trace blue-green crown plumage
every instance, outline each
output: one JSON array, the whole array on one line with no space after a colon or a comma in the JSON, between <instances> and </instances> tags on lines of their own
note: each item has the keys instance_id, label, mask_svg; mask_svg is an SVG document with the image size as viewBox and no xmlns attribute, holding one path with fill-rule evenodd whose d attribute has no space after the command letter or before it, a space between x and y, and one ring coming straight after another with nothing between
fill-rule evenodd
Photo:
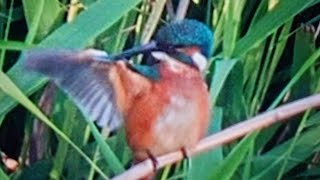
<instances>
[{"instance_id":1,"label":"blue-green crown plumage","mask_svg":"<svg viewBox=\"0 0 320 180\"><path fill-rule=\"evenodd\" d=\"M196 46L200 47L201 51L201 53L207 57L211 55L212 51L212 47L214 39L213 38L213 34L209 28L207 26L200 22L195 20L186 19L184 20L183 20L171 23L161 28L160 29L156 35L155 39L157 43L166 45L185 46Z\"/></svg>"}]
</instances>

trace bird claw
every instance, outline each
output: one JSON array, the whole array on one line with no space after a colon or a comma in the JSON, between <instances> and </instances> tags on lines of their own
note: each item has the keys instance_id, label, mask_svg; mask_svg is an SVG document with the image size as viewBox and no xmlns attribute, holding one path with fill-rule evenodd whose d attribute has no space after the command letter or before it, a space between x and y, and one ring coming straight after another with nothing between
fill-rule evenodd
<instances>
[{"instance_id":1,"label":"bird claw","mask_svg":"<svg viewBox=\"0 0 320 180\"><path fill-rule=\"evenodd\" d=\"M152 155L150 151L147 151L148 156L152 162L153 167L153 171L156 172L158 167L158 162L155 156Z\"/></svg>"},{"instance_id":2,"label":"bird claw","mask_svg":"<svg viewBox=\"0 0 320 180\"><path fill-rule=\"evenodd\" d=\"M184 147L183 147L180 149L184 159L189 159L188 153L186 148Z\"/></svg>"},{"instance_id":3,"label":"bird claw","mask_svg":"<svg viewBox=\"0 0 320 180\"><path fill-rule=\"evenodd\" d=\"M184 159L186 160L187 165L187 169L191 169L191 165L192 165L190 156L189 156L186 148L184 147L183 147L180 149Z\"/></svg>"},{"instance_id":4,"label":"bird claw","mask_svg":"<svg viewBox=\"0 0 320 180\"><path fill-rule=\"evenodd\" d=\"M153 171L156 172L158 167L158 162L155 156L151 154L153 153L149 152L151 151L147 151L147 154L152 163L153 167ZM187 160L188 167L192 166L190 164L190 162L191 160L189 156L186 148L184 147L183 147L180 149L183 156L183 158Z\"/></svg>"}]
</instances>

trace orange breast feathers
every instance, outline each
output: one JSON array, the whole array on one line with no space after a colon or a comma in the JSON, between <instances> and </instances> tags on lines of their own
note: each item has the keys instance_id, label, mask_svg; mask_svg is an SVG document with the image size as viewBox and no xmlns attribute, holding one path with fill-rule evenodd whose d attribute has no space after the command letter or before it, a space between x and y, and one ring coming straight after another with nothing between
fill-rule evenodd
<instances>
[{"instance_id":1,"label":"orange breast feathers","mask_svg":"<svg viewBox=\"0 0 320 180\"><path fill-rule=\"evenodd\" d=\"M118 107L124 118L124 123L128 143L133 151L136 161L141 161L147 159L150 153L154 156L160 155L186 147L192 146L196 144L206 131L208 125L209 115L209 100L207 87L202 78L201 74L195 69L181 63L173 65L166 62L161 62L160 67L160 76L159 80L155 81L150 80L128 69L125 63L121 62L117 62L110 71L109 78L113 85L114 91L116 95L116 102Z\"/></svg>"}]
</instances>

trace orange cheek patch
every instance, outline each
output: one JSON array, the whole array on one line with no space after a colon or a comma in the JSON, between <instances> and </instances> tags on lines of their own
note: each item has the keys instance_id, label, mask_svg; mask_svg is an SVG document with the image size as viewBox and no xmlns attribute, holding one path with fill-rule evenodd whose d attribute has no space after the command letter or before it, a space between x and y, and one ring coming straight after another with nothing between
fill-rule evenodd
<instances>
[{"instance_id":1,"label":"orange cheek patch","mask_svg":"<svg viewBox=\"0 0 320 180\"><path fill-rule=\"evenodd\" d=\"M192 56L194 53L199 52L200 52L200 48L199 48L196 46L193 46L185 48L177 49L185 53L190 56Z\"/></svg>"}]
</instances>

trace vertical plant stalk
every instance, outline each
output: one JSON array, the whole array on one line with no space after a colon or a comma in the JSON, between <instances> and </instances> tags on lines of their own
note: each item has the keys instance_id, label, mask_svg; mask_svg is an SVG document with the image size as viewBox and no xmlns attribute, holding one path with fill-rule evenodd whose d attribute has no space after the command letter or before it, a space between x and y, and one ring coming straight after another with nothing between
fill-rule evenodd
<instances>
[{"instance_id":1,"label":"vertical plant stalk","mask_svg":"<svg viewBox=\"0 0 320 180\"><path fill-rule=\"evenodd\" d=\"M34 14L34 15L33 19L28 28L28 33L26 37L25 42L27 45L31 45L36 37L39 27L41 18L43 13L44 8L44 4L45 4L44 0L39 0L39 5L37 6L38 8ZM24 0L23 3L28 0Z\"/></svg>"},{"instance_id":2,"label":"vertical plant stalk","mask_svg":"<svg viewBox=\"0 0 320 180\"><path fill-rule=\"evenodd\" d=\"M276 43L275 49L271 62L268 72L268 73L265 80L266 81L265 85L266 84L263 88L261 98L261 100L264 100L266 96L268 88L269 88L271 81L277 66L280 61L281 56L286 46L287 40L289 39L283 38L290 33L290 29L292 25L292 21L290 21L286 23L280 33L277 44Z\"/></svg>"},{"instance_id":3,"label":"vertical plant stalk","mask_svg":"<svg viewBox=\"0 0 320 180\"><path fill-rule=\"evenodd\" d=\"M315 154L312 159L311 164L307 167L309 168L316 167L319 163L320 165L320 152L319 152L315 153Z\"/></svg>"},{"instance_id":4,"label":"vertical plant stalk","mask_svg":"<svg viewBox=\"0 0 320 180\"><path fill-rule=\"evenodd\" d=\"M279 2L279 0L270 0L268 3L268 10L272 10Z\"/></svg>"},{"instance_id":5,"label":"vertical plant stalk","mask_svg":"<svg viewBox=\"0 0 320 180\"><path fill-rule=\"evenodd\" d=\"M207 0L207 4L206 5L207 9L206 11L205 22L206 24L211 26L212 24L211 19L213 14L212 5L212 0Z\"/></svg>"},{"instance_id":6,"label":"vertical plant stalk","mask_svg":"<svg viewBox=\"0 0 320 180\"><path fill-rule=\"evenodd\" d=\"M141 40L141 44L145 44L149 42L151 38L151 37L154 33L161 16L162 13L166 3L166 0L158 0L153 4L152 5L152 10L150 15L146 23L142 33Z\"/></svg>"},{"instance_id":7,"label":"vertical plant stalk","mask_svg":"<svg viewBox=\"0 0 320 180\"><path fill-rule=\"evenodd\" d=\"M289 148L281 158L283 159L283 163L282 164L279 172L277 178L277 180L281 180L285 172L285 169L288 163L289 160L290 162L291 155L293 151L295 146L296 146L298 138L302 132L305 126L306 126L306 122L310 114L310 110L308 110L304 115L301 121L296 133L295 134L293 138L293 140L289 147Z\"/></svg>"},{"instance_id":8,"label":"vertical plant stalk","mask_svg":"<svg viewBox=\"0 0 320 180\"><path fill-rule=\"evenodd\" d=\"M173 0L167 0L166 4L166 8L169 19L174 19L175 15L173 6L172 1Z\"/></svg>"},{"instance_id":9,"label":"vertical plant stalk","mask_svg":"<svg viewBox=\"0 0 320 180\"><path fill-rule=\"evenodd\" d=\"M70 5L70 6L67 16L67 22L71 22L77 15L80 9L84 7L83 6L79 0L71 0Z\"/></svg>"},{"instance_id":10,"label":"vertical plant stalk","mask_svg":"<svg viewBox=\"0 0 320 180\"><path fill-rule=\"evenodd\" d=\"M188 8L189 4L190 4L190 0L180 0L179 5L178 5L176 13L175 20L181 20L185 18Z\"/></svg>"},{"instance_id":11,"label":"vertical plant stalk","mask_svg":"<svg viewBox=\"0 0 320 180\"><path fill-rule=\"evenodd\" d=\"M263 102L263 97L262 93L266 86L268 87L268 82L266 77L269 72L267 71L271 71L271 68L270 67L272 63L273 58L272 57L274 53L277 41L276 37L276 33L274 33L271 38L270 43L270 44L266 53L267 54L260 71L256 88L255 96L254 97L251 104L252 104L250 110L250 114L255 114L260 108Z\"/></svg>"},{"instance_id":12,"label":"vertical plant stalk","mask_svg":"<svg viewBox=\"0 0 320 180\"><path fill-rule=\"evenodd\" d=\"M47 126L41 121L36 118L34 121L32 131L30 146L29 153L30 160L29 158L30 163L34 163L43 158L46 151L47 144L48 130ZM51 114L53 101L56 88L55 84L51 83L49 83L46 87L42 95L38 104L38 105L45 115L47 115Z\"/></svg>"},{"instance_id":13,"label":"vertical plant stalk","mask_svg":"<svg viewBox=\"0 0 320 180\"><path fill-rule=\"evenodd\" d=\"M93 158L93 162L96 163L97 163L99 155L100 155L99 150L100 152L98 145L95 149L94 155ZM87 178L87 180L94 180L95 170L92 166L89 173L89 174Z\"/></svg>"},{"instance_id":14,"label":"vertical plant stalk","mask_svg":"<svg viewBox=\"0 0 320 180\"><path fill-rule=\"evenodd\" d=\"M53 161L53 165L49 174L51 180L52 179L60 179L64 169L65 165L65 161L68 156L68 154L69 144L65 141L59 137L58 140L59 140L56 152L55 152ZM67 136L71 136L74 128L75 123L73 123L76 118L77 111L76 107L72 106L73 104L71 101L67 100L63 100L62 107L63 109L61 113L63 113L65 118L62 125L61 129Z\"/></svg>"},{"instance_id":15,"label":"vertical plant stalk","mask_svg":"<svg viewBox=\"0 0 320 180\"><path fill-rule=\"evenodd\" d=\"M315 42L320 33L320 22L319 21L316 31L315 29L314 37Z\"/></svg>"},{"instance_id":16,"label":"vertical plant stalk","mask_svg":"<svg viewBox=\"0 0 320 180\"><path fill-rule=\"evenodd\" d=\"M36 119L34 121L33 127L33 131L31 135L29 153L29 159L30 163L33 163L43 158L44 152L45 152L46 142L44 134L46 134L47 130L45 126L41 122ZM40 0L39 2L39 6L35 6L39 8L37 8L32 21L29 25L29 29L25 42L28 45L32 44L34 40L36 37L40 23L41 15L43 14L44 6L44 0ZM43 111L46 115L51 113L51 104L53 100L51 93L49 89L45 91L40 99L39 106ZM25 1L22 2L25 3ZM45 92L48 91L47 93Z\"/></svg>"},{"instance_id":17,"label":"vertical plant stalk","mask_svg":"<svg viewBox=\"0 0 320 180\"><path fill-rule=\"evenodd\" d=\"M9 34L10 30L11 18L12 20L13 6L14 0L11 0L10 5L8 17L6 24L6 28L4 34L4 41L7 41L8 39ZM1 71L4 64L4 62L6 51L5 49L1 49L0 54L0 69Z\"/></svg>"}]
</instances>

